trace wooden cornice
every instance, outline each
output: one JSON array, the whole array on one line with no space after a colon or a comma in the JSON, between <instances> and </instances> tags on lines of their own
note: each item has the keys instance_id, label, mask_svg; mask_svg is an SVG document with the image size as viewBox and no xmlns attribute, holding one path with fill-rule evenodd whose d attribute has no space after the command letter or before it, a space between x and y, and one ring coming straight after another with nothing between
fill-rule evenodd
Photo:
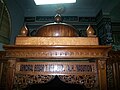
<instances>
[{"instance_id":1,"label":"wooden cornice","mask_svg":"<svg viewBox=\"0 0 120 90\"><path fill-rule=\"evenodd\" d=\"M112 50L111 49L111 46L94 45L73 45L71 46L67 45L63 46L62 44L62 46L58 46L50 45L49 46L45 45L39 45L41 46L35 45L4 45L3 48L5 49L6 53L6 57L11 58L34 58L43 59L41 58L48 59L66 59L73 58L71 59L87 58L100 58L104 57L104 58L108 56L108 51Z\"/></svg>"}]
</instances>

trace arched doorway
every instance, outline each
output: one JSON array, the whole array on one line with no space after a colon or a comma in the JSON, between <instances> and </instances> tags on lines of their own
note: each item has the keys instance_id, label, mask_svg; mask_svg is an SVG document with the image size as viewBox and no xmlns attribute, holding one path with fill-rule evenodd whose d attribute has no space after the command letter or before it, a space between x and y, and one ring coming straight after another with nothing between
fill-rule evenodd
<instances>
[{"instance_id":1,"label":"arched doorway","mask_svg":"<svg viewBox=\"0 0 120 90\"><path fill-rule=\"evenodd\" d=\"M59 89L64 90L64 89L69 90L67 89L81 90L88 90L87 87L86 89L84 85L76 84L69 84L64 82L60 80L58 76L55 76L55 78L47 83L43 84L34 84L27 86L29 87L24 88L24 90L51 90L49 89L55 90Z\"/></svg>"},{"instance_id":2,"label":"arched doorway","mask_svg":"<svg viewBox=\"0 0 120 90\"><path fill-rule=\"evenodd\" d=\"M11 20L8 9L6 6L6 3L5 5L4 0L0 0L0 43L7 44L11 43L10 42L11 28Z\"/></svg>"}]
</instances>

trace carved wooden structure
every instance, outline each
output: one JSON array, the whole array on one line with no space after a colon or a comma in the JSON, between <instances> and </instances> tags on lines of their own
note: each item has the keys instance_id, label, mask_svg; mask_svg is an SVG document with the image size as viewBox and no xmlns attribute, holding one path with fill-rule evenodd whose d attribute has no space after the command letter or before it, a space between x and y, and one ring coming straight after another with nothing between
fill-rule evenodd
<instances>
[{"instance_id":1,"label":"carved wooden structure","mask_svg":"<svg viewBox=\"0 0 120 90\"><path fill-rule=\"evenodd\" d=\"M112 89L117 90L119 90L120 88L120 51L110 51L109 53L109 57L107 61L107 74L108 86L108 90L114 90Z\"/></svg>"},{"instance_id":2,"label":"carved wooden structure","mask_svg":"<svg viewBox=\"0 0 120 90\"><path fill-rule=\"evenodd\" d=\"M9 60L7 61L10 63L7 76L9 81L7 84L8 88L10 89L14 88L12 86L16 87L20 87L23 88L30 84L35 83L46 83L54 78L55 75L58 75L60 79L61 80L67 83L82 84L83 84L88 88L100 88L100 90L107 90L106 69L106 64L107 54L111 47L109 46L89 45L75 45L69 46L71 45L65 46L58 46L52 45L48 46L44 45L40 46L36 45L6 45L4 47L6 51L6 56ZM90 62L90 60L95 60L95 62Z\"/></svg>"},{"instance_id":3,"label":"carved wooden structure","mask_svg":"<svg viewBox=\"0 0 120 90\"><path fill-rule=\"evenodd\" d=\"M83 85L87 88L105 90L107 90L106 68L106 61L108 57L108 53L111 48L111 46L103 46L99 45L98 41L98 37L94 35L87 35L90 37L78 37L77 33L76 32L76 37L70 36L72 35L68 32L75 31L69 26L65 27L64 24L61 24L58 23L50 29L50 35L53 35L53 37L51 36L47 37L46 35L49 33L49 29L47 32L42 29L44 34L41 38L38 33L36 37L30 37L26 35L20 34L22 35L17 36L15 41L15 45L4 45L4 48L6 52L5 58L7 58L8 59L9 67L7 71L7 90L17 89L20 88L24 88L34 83L38 84L39 83L46 83L51 80L57 75L58 76L60 80L64 81L66 83L71 83L76 84ZM69 28L67 27L71 28L66 32L66 30L65 29ZM59 24L60 26L59 28L55 26ZM64 33L68 33L68 38ZM55 36L57 34L59 34L59 37ZM87 32L91 33L91 29L90 32L88 30ZM60 28L64 27L64 29Z\"/></svg>"}]
</instances>

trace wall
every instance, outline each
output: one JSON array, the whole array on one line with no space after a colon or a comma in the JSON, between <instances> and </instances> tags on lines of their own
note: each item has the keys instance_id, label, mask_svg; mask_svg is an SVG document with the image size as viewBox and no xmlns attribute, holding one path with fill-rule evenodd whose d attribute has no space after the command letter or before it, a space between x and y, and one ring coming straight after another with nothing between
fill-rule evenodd
<instances>
[{"instance_id":1,"label":"wall","mask_svg":"<svg viewBox=\"0 0 120 90\"><path fill-rule=\"evenodd\" d=\"M9 13L5 3L4 4L3 0L0 0L0 50L3 50L2 45L3 47L3 42L5 44L9 44L10 43L10 39L11 27Z\"/></svg>"},{"instance_id":2,"label":"wall","mask_svg":"<svg viewBox=\"0 0 120 90\"><path fill-rule=\"evenodd\" d=\"M113 48L115 51L120 50L120 22L112 22L112 26L113 40Z\"/></svg>"},{"instance_id":3,"label":"wall","mask_svg":"<svg viewBox=\"0 0 120 90\"><path fill-rule=\"evenodd\" d=\"M15 37L18 35L19 31L23 24L24 20L24 13L20 6L19 6L17 2L10 0L4 0L4 2L7 8L10 15L10 24L9 24L11 28L11 32L9 33L11 33L9 37L10 42L8 43L0 42L0 51L3 50L1 51L5 50L3 48L3 44L14 44Z\"/></svg>"},{"instance_id":4,"label":"wall","mask_svg":"<svg viewBox=\"0 0 120 90\"><path fill-rule=\"evenodd\" d=\"M3 50L3 45L4 44L0 43L0 52L2 50L3 52L4 48Z\"/></svg>"},{"instance_id":5,"label":"wall","mask_svg":"<svg viewBox=\"0 0 120 90\"><path fill-rule=\"evenodd\" d=\"M15 1L11 0L5 0L5 2L7 6L10 13L11 21L11 28L12 30L10 40L10 44L14 44L15 37L18 35L19 31L22 26L24 22L24 12L22 8L21 9L21 5L20 7L19 4L14 0ZM11 2L12 2L12 3L11 4Z\"/></svg>"}]
</instances>

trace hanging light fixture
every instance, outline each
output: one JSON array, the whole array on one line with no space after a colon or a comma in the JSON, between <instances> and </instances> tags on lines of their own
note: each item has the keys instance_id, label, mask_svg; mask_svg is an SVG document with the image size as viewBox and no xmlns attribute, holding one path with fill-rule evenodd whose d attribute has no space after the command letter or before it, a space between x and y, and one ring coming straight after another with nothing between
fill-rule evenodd
<instances>
[{"instance_id":1,"label":"hanging light fixture","mask_svg":"<svg viewBox=\"0 0 120 90\"><path fill-rule=\"evenodd\" d=\"M76 0L34 0L35 4L38 5L51 4L56 4L69 3L76 3Z\"/></svg>"}]
</instances>

